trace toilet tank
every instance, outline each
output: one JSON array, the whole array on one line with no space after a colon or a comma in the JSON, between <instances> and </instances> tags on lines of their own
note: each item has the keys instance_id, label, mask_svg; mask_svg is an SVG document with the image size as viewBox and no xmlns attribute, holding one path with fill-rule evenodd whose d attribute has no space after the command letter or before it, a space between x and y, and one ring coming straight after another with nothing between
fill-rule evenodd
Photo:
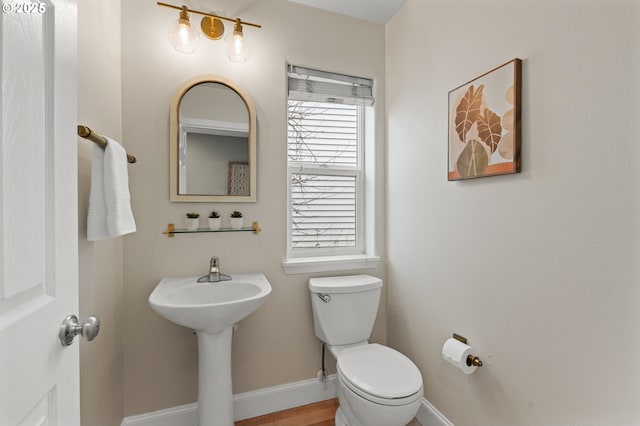
<instances>
[{"instance_id":1,"label":"toilet tank","mask_svg":"<svg viewBox=\"0 0 640 426\"><path fill-rule=\"evenodd\" d=\"M378 278L366 275L311 278L309 284L313 314L315 335L322 341L331 346L351 344L368 340L372 331L377 313L382 285L382 281Z\"/></svg>"}]
</instances>

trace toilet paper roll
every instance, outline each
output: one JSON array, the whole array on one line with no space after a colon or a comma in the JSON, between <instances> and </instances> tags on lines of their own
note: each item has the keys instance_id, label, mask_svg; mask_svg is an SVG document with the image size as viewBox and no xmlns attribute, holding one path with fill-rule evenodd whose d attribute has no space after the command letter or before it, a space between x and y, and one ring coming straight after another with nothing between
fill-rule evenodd
<instances>
[{"instance_id":1,"label":"toilet paper roll","mask_svg":"<svg viewBox=\"0 0 640 426\"><path fill-rule=\"evenodd\" d=\"M473 355L473 351L472 347L453 338L449 338L443 345L442 352L443 359L458 368L466 374L471 374L476 370L477 366L467 366L467 358L469 355Z\"/></svg>"}]
</instances>

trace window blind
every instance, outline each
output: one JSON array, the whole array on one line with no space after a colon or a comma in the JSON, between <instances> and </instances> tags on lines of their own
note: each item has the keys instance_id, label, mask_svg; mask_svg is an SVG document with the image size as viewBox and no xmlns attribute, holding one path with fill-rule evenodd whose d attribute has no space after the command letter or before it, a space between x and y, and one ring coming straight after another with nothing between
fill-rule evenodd
<instances>
[{"instance_id":1,"label":"window blind","mask_svg":"<svg viewBox=\"0 0 640 426\"><path fill-rule=\"evenodd\" d=\"M357 243L356 204L356 178L352 176L336 176L300 173L294 173L290 176L292 180L291 197L292 220L291 239L292 248L315 248L355 247Z\"/></svg>"},{"instance_id":2,"label":"window blind","mask_svg":"<svg viewBox=\"0 0 640 426\"><path fill-rule=\"evenodd\" d=\"M373 80L290 65L288 69L288 138L287 143L289 190L289 230L288 234L289 256L305 256L356 254L364 252L363 174L362 165L363 151L364 107L373 104Z\"/></svg>"},{"instance_id":3,"label":"window blind","mask_svg":"<svg viewBox=\"0 0 640 426\"><path fill-rule=\"evenodd\" d=\"M288 161L290 172L290 198L291 220L290 241L291 247L297 249L351 247L356 247L358 240L357 214L359 181L358 140L359 128L357 106L290 100L288 106Z\"/></svg>"},{"instance_id":4,"label":"window blind","mask_svg":"<svg viewBox=\"0 0 640 426\"><path fill-rule=\"evenodd\" d=\"M288 89L289 99L312 101L331 103L339 103L370 106L374 104L373 91L373 80L365 78L350 76L342 74L326 72L293 65L288 65Z\"/></svg>"},{"instance_id":5,"label":"window blind","mask_svg":"<svg viewBox=\"0 0 640 426\"><path fill-rule=\"evenodd\" d=\"M346 166L357 167L358 163L357 155L358 120L356 107L349 105L339 105L328 103L324 103L290 100L288 104L288 162L308 163L323 167L334 166Z\"/></svg>"}]
</instances>

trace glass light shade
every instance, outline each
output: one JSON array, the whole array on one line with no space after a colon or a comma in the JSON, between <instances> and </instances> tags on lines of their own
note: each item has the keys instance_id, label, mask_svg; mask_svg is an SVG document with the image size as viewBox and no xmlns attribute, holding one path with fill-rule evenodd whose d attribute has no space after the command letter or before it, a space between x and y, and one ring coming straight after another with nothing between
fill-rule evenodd
<instances>
[{"instance_id":1,"label":"glass light shade","mask_svg":"<svg viewBox=\"0 0 640 426\"><path fill-rule=\"evenodd\" d=\"M188 19L181 18L170 25L169 30L169 39L175 49L183 53L193 53L198 47L200 36L198 31L190 23Z\"/></svg>"},{"instance_id":2,"label":"glass light shade","mask_svg":"<svg viewBox=\"0 0 640 426\"><path fill-rule=\"evenodd\" d=\"M247 40L241 29L239 31L235 30L231 33L225 38L226 52L227 56L232 62L245 63L250 55L250 45Z\"/></svg>"}]
</instances>

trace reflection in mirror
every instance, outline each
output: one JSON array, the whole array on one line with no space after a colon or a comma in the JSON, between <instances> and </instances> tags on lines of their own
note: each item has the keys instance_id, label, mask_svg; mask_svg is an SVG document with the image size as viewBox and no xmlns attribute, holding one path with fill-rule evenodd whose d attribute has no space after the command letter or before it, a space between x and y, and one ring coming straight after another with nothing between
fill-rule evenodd
<instances>
[{"instance_id":1,"label":"reflection in mirror","mask_svg":"<svg viewBox=\"0 0 640 426\"><path fill-rule=\"evenodd\" d=\"M255 116L253 108L247 97L229 82L218 77L207 77L193 80L184 86L177 95L172 106L171 153L171 201L255 201Z\"/></svg>"},{"instance_id":2,"label":"reflection in mirror","mask_svg":"<svg viewBox=\"0 0 640 426\"><path fill-rule=\"evenodd\" d=\"M220 83L207 82L198 84L189 89L180 102L179 181L179 194L236 195L249 196L248 173L238 173L243 165L248 168L248 112L244 102L235 91Z\"/></svg>"}]
</instances>

